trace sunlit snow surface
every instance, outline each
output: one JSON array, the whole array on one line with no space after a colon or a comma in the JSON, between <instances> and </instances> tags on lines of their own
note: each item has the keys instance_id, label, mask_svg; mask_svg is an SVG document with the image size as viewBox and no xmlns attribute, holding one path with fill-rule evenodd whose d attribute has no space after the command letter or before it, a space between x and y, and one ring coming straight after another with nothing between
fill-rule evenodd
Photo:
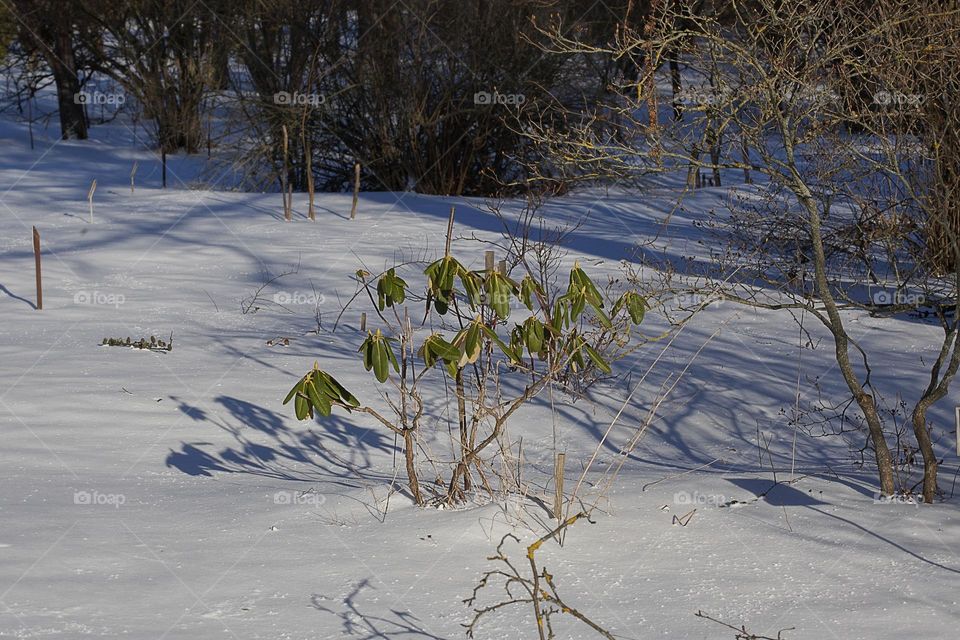
<instances>
[{"instance_id":1,"label":"sunlit snow surface","mask_svg":"<svg viewBox=\"0 0 960 640\"><path fill-rule=\"evenodd\" d=\"M94 141L61 142L40 129L30 151L25 124L0 124L0 638L461 638L471 612L465 604L502 535L521 520L516 504L478 504L462 510L420 510L395 493L381 522L395 460L394 438L366 417L337 413L328 422L300 423L280 401L295 380L317 359L362 397L376 401L376 386L355 355L361 306L351 307L331 334L341 306L356 291L351 275L360 267L375 273L394 261L433 258L442 250L448 207L457 206L455 252L479 268L486 247L470 238L497 239L501 227L482 202L387 193L362 194L357 221L349 221L350 194L319 195L316 223L305 220L306 197L296 194L294 222L283 222L279 195L186 189L205 159L170 158L170 188L161 191L159 160L133 143L124 127L93 127ZM720 304L702 313L663 356L628 407L603 454L607 462L644 416L657 391L725 323L693 364L624 468L601 512L569 529L563 548L548 543L539 554L567 601L621 638L728 638L734 633L693 615L698 610L756 633L788 638L862 640L954 637L960 616L960 519L956 498L933 506L874 502L871 473L853 467L847 444L837 439L797 437L779 410L791 408L797 388L799 331L789 316ZM550 221L583 223L565 240L566 251L592 273L616 275L620 259L636 260L635 246L660 233L655 245L675 257L710 254L694 221L720 205L726 189L701 189L661 227L679 192L668 182L646 192L581 193L547 205ZM630 389L660 354L661 342L616 365L615 376L575 405L560 399L555 421L543 401L520 413L509 428L512 439L523 437L530 491L549 502L553 428L574 480ZM850 331L861 343L891 352L874 381L890 397L919 389L919 354L930 360L938 331L926 323L850 317ZM801 353L801 392L809 399L818 377L825 393L843 399L828 343ZM526 604L494 614L478 627L479 638L535 638L532 612ZM950 398L931 413L945 460L941 484L950 494L956 470ZM160 354L99 345L103 337L163 338L173 333L174 351ZM289 304L243 315L241 305L265 280L300 267L261 294ZM43 244L44 310L34 310L33 224ZM556 623L559 638L595 638L588 628L571 619ZM758 459L757 429L767 437L777 478L797 481L768 492L774 478L766 450ZM536 528L545 512L530 500L522 520ZM98 181L91 224L86 196L92 179ZM490 604L503 592L495 585L478 604ZM131 194L128 174L138 160L136 192ZM536 536L522 524L514 532L527 542ZM267 346L268 339L290 337L289 346ZM505 546L523 567L520 547ZM663 329L651 314L648 332ZM813 337L826 336L807 318Z\"/></svg>"}]
</instances>

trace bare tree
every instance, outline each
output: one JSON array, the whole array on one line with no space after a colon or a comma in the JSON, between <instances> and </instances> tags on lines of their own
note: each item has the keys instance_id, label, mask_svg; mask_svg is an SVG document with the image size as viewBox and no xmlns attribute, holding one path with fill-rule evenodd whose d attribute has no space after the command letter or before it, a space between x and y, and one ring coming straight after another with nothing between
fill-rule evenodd
<instances>
[{"instance_id":1,"label":"bare tree","mask_svg":"<svg viewBox=\"0 0 960 640\"><path fill-rule=\"evenodd\" d=\"M62 138L87 139L87 124L82 101L77 99L81 88L75 51L74 33L81 15L72 3L62 3L51 0L16 0L12 7L19 40L27 50L39 54L50 69L56 85L58 108Z\"/></svg>"},{"instance_id":2,"label":"bare tree","mask_svg":"<svg viewBox=\"0 0 960 640\"><path fill-rule=\"evenodd\" d=\"M669 122L651 118L650 77L620 85L610 99L587 114L567 114L576 123L566 136L546 127L527 129L532 141L548 153L547 160L592 179L623 180L644 171L710 170L712 185L730 168L760 174L763 185L740 188L761 196L762 209L745 219L744 207L734 204L733 225L725 229L730 250L704 274L722 285L724 297L763 308L804 310L828 329L841 378L865 421L884 496L899 489L871 367L882 366L884 354L857 343L846 327L851 312L893 317L923 309L937 317L944 331L935 362L927 364L930 375L913 406L914 435L924 459L923 499L935 499L937 462L926 418L928 409L945 396L960 364L958 333L957 133L960 119L950 92L957 88L957 66L950 60L960 29L956 8L923 6L901 0L883 0L863 6L826 0L789 4L771 0L735 0L714 5L685 1L665 3L655 14L656 27L649 35L626 30L623 38L603 46L570 37L556 24L543 28L551 50L568 56L620 55L649 50L653 62L643 68L646 75L656 74L661 60L684 60L694 99L685 101L681 119ZM892 303L867 295L876 287L891 290ZM617 135L600 135L613 128Z\"/></svg>"},{"instance_id":3,"label":"bare tree","mask_svg":"<svg viewBox=\"0 0 960 640\"><path fill-rule=\"evenodd\" d=\"M218 17L213 9L218 2L197 3L186 0L140 0L118 3L95 0L84 0L80 3L86 16L97 28L88 33L82 44L95 54L98 70L116 81L140 102L146 116L155 122L157 141L161 150L170 153L181 149L191 154L198 152L205 140L201 110L206 92L220 70L215 68L216 60L212 54L222 33L218 26Z\"/></svg>"}]
</instances>

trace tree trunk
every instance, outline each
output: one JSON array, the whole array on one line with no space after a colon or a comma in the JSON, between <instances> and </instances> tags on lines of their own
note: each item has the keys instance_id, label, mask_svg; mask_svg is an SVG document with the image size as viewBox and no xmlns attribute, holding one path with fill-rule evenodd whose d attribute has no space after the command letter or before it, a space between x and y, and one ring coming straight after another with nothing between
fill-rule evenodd
<instances>
[{"instance_id":1,"label":"tree trunk","mask_svg":"<svg viewBox=\"0 0 960 640\"><path fill-rule=\"evenodd\" d=\"M51 68L56 87L62 139L86 139L89 133L83 105L78 98L80 87L76 66L73 42L74 15L71 6L60 6L18 0L15 8L19 25L18 36L27 48L40 54Z\"/></svg>"},{"instance_id":2,"label":"tree trunk","mask_svg":"<svg viewBox=\"0 0 960 640\"><path fill-rule=\"evenodd\" d=\"M54 38L53 54L46 56L54 76L57 90L58 108L62 139L74 138L82 140L88 138L88 130L83 105L77 99L80 89L71 35L69 31L58 28Z\"/></svg>"},{"instance_id":3,"label":"tree trunk","mask_svg":"<svg viewBox=\"0 0 960 640\"><path fill-rule=\"evenodd\" d=\"M863 391L860 386L860 393L855 393L854 397L858 405L864 413L872 443L873 443L880 484L880 493L885 496L893 496L896 490L893 469L892 457L883 431L882 424L873 396Z\"/></svg>"},{"instance_id":4,"label":"tree trunk","mask_svg":"<svg viewBox=\"0 0 960 640\"><path fill-rule=\"evenodd\" d=\"M409 485L412 496L417 505L423 505L423 499L420 491L418 479L414 462L414 448L413 431L409 429L405 429L403 434L404 438L404 452Z\"/></svg>"},{"instance_id":5,"label":"tree trunk","mask_svg":"<svg viewBox=\"0 0 960 640\"><path fill-rule=\"evenodd\" d=\"M880 492L885 496L892 496L895 491L892 457L886 440L874 397L864 389L853 368L849 355L850 339L846 332L826 275L826 260L823 242L820 213L816 201L805 184L799 180L791 186L809 216L810 231L813 259L815 292L823 303L829 320L827 326L833 337L836 361L851 394L863 412L874 448L880 483ZM788 161L793 163L792 146L787 144ZM799 175L794 166L795 175Z\"/></svg>"},{"instance_id":6,"label":"tree trunk","mask_svg":"<svg viewBox=\"0 0 960 640\"><path fill-rule=\"evenodd\" d=\"M924 461L924 468L922 494L924 502L929 503L933 502L938 490L937 482L938 464L927 427L926 414L929 404L923 398L915 407L912 413L912 422L914 433Z\"/></svg>"}]
</instances>

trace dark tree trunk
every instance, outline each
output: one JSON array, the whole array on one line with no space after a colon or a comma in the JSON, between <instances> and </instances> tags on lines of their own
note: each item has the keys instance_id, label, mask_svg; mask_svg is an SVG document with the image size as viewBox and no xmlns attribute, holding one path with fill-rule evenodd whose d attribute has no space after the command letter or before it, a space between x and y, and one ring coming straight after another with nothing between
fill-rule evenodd
<instances>
[{"instance_id":1,"label":"dark tree trunk","mask_svg":"<svg viewBox=\"0 0 960 640\"><path fill-rule=\"evenodd\" d=\"M53 39L53 48L52 55L47 55L47 61L53 73L57 89L58 107L62 139L74 138L83 140L88 137L87 123L83 105L77 98L80 88L71 33L61 26L57 31Z\"/></svg>"},{"instance_id":2,"label":"dark tree trunk","mask_svg":"<svg viewBox=\"0 0 960 640\"><path fill-rule=\"evenodd\" d=\"M932 503L937 495L938 489L937 483L938 463L927 426L926 413L929 405L922 399L916 406L912 415L912 425L924 462L924 469L922 491L924 502Z\"/></svg>"},{"instance_id":3,"label":"dark tree trunk","mask_svg":"<svg viewBox=\"0 0 960 640\"><path fill-rule=\"evenodd\" d=\"M73 40L74 20L69 3L30 2L20 0L15 4L19 26L19 38L26 46L42 55L52 72L56 85L62 138L86 139L88 135L86 117L82 102L77 98L80 88Z\"/></svg>"}]
</instances>

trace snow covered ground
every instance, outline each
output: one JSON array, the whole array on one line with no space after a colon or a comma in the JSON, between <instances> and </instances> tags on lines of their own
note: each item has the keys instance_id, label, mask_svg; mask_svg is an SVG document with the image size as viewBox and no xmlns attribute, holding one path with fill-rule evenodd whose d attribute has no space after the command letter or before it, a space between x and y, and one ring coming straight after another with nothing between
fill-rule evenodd
<instances>
[{"instance_id":1,"label":"snow covered ground","mask_svg":"<svg viewBox=\"0 0 960 640\"><path fill-rule=\"evenodd\" d=\"M304 219L305 197L297 194L295 222L283 222L278 195L187 189L199 160L171 158L171 188L161 191L158 159L125 139L122 128L95 127L93 142L60 142L40 134L32 151L23 125L2 121L0 136L0 638L461 638L471 610L464 604L509 525L545 519L538 505L485 504L461 510L420 510L395 493L383 515L396 454L392 436L365 417L336 414L328 421L301 424L280 401L295 380L318 358L354 391L372 397L375 384L356 359L359 308L346 314L336 334L330 331L358 267L374 271L399 258L434 256L442 246L449 205L457 206L457 251L482 263L484 247L469 237L496 238L499 226L480 201L385 193L363 193L358 220L349 221L350 194L319 196L317 223ZM798 356L799 333L788 316L721 305L708 308L685 330L625 412L618 438L602 451L608 459L642 418L658 387L708 341L619 477L595 524L576 523L561 548L549 543L539 554L568 602L622 638L732 638L734 632L693 616L697 610L755 633L794 639L954 638L960 617L960 512L956 498L931 506L875 503L872 474L856 468L843 441L797 435L779 411L792 405L799 375L803 394L813 394L809 379L819 378L826 393L841 395L827 344ZM586 218L564 247L594 273L612 272L662 220L677 195L666 185L649 193L580 194L551 203L548 214L558 220ZM625 363L585 401L559 407L555 429L574 478L635 381L661 352L656 344ZM857 338L891 353L876 382L892 396L918 370L918 353L931 350L936 331L922 322L852 319ZM520 414L511 432L524 437L531 485L546 496L554 420L543 402ZM703 189L673 218L659 242L677 257L705 252L693 221L718 204L723 190ZM528 606L493 613L476 631L479 638L535 638L536 632ZM955 394L932 413L946 459L941 484L950 494L957 465L950 432ZM155 353L99 346L103 337L167 337L173 333L174 350ZM268 300L279 294L293 313L269 306L244 315L240 304L270 277L295 268L300 269L263 291ZM32 226L39 228L43 244L44 309L34 310ZM772 490L771 462L758 460L757 430L768 439L776 477L798 479ZM556 628L561 638L596 638L589 628L568 619ZM97 180L92 224L85 198L93 178ZM521 524L514 533L529 543L538 534ZM136 192L130 193L129 172L138 160ZM267 346L268 339L288 336L289 346ZM696 508L686 527L672 521ZM520 546L504 548L523 561Z\"/></svg>"}]
</instances>

